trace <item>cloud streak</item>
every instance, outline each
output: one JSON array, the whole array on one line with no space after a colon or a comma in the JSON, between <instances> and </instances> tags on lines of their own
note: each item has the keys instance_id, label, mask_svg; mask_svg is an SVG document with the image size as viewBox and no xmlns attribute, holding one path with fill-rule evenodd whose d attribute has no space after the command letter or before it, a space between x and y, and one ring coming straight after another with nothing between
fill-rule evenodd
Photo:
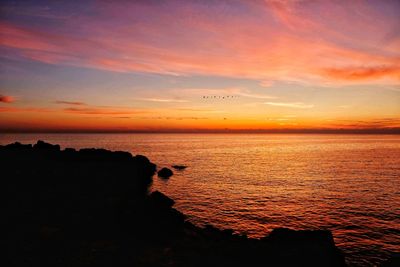
<instances>
[{"instance_id":1,"label":"cloud streak","mask_svg":"<svg viewBox=\"0 0 400 267\"><path fill-rule=\"evenodd\" d=\"M184 103L189 102L188 100L180 99L172 99L156 98L136 98L136 100L146 101L153 102L169 103L173 102L180 103Z\"/></svg>"},{"instance_id":2,"label":"cloud streak","mask_svg":"<svg viewBox=\"0 0 400 267\"><path fill-rule=\"evenodd\" d=\"M173 116L175 117L170 116L164 117L166 116L157 116L155 117L140 117L140 119L151 120L186 120L205 120L209 119L208 117L204 117L188 116Z\"/></svg>"},{"instance_id":3,"label":"cloud streak","mask_svg":"<svg viewBox=\"0 0 400 267\"><path fill-rule=\"evenodd\" d=\"M374 67L366 67L344 68L332 68L324 69L322 73L328 77L340 80L351 81L370 80L374 80L382 78L391 78L400 81L400 66L376 66Z\"/></svg>"},{"instance_id":4,"label":"cloud streak","mask_svg":"<svg viewBox=\"0 0 400 267\"><path fill-rule=\"evenodd\" d=\"M85 115L126 115L139 114L146 113L146 112L142 110L128 109L114 109L108 108L110 109L102 108L74 108L70 107L72 108L67 108L63 109L64 112L69 113Z\"/></svg>"},{"instance_id":5,"label":"cloud streak","mask_svg":"<svg viewBox=\"0 0 400 267\"><path fill-rule=\"evenodd\" d=\"M135 109L112 107L104 107L89 106L85 107L71 107L59 109L55 108L31 107L0 107L0 113L60 113L81 115L98 115L115 116L122 115L120 117L128 117L123 115L128 115L143 114L148 113L148 111L139 109Z\"/></svg>"},{"instance_id":6,"label":"cloud streak","mask_svg":"<svg viewBox=\"0 0 400 267\"><path fill-rule=\"evenodd\" d=\"M345 6L332 1L237 1L227 4L223 1L210 5L195 1L170 1L162 5L149 5L135 1L117 6L103 0L93 7L93 13L78 12L74 17L62 16L63 23L57 26L36 24L16 23L2 19L0 23L0 47L8 48L11 56L52 64L85 67L120 72L145 72L175 75L213 75L256 79L261 81L284 80L320 83L336 81L347 82L360 81L364 79L375 80L381 83L398 83L400 37L396 30L399 22L390 11L400 7L394 0L386 13L378 12L373 3L354 1ZM41 17L52 21L61 14L52 14L50 9ZM22 16L33 12L27 8L14 15ZM262 85L269 86L269 82L261 82ZM11 17L15 11L9 8ZM360 10L355 15L353 10Z\"/></svg>"},{"instance_id":7,"label":"cloud streak","mask_svg":"<svg viewBox=\"0 0 400 267\"><path fill-rule=\"evenodd\" d=\"M27 113L36 112L41 112L39 113L46 112L51 112L55 111L52 109L37 107L0 107L0 113L6 113L23 112L29 112Z\"/></svg>"},{"instance_id":8,"label":"cloud streak","mask_svg":"<svg viewBox=\"0 0 400 267\"><path fill-rule=\"evenodd\" d=\"M331 125L330 124L331 127L342 128L354 128L363 129L378 128L376 129L385 128L396 128L400 127L400 118L373 118L369 120L339 120Z\"/></svg>"},{"instance_id":9,"label":"cloud streak","mask_svg":"<svg viewBox=\"0 0 400 267\"><path fill-rule=\"evenodd\" d=\"M288 103L282 102L265 102L264 104L273 106L282 107L294 108L305 109L313 108L314 106L315 105L309 104L305 104L301 102L286 102Z\"/></svg>"},{"instance_id":10,"label":"cloud streak","mask_svg":"<svg viewBox=\"0 0 400 267\"><path fill-rule=\"evenodd\" d=\"M82 102L70 101L62 101L58 100L54 102L57 104L70 105L77 106L81 106L86 105L86 104Z\"/></svg>"},{"instance_id":11,"label":"cloud streak","mask_svg":"<svg viewBox=\"0 0 400 267\"><path fill-rule=\"evenodd\" d=\"M0 102L3 103L13 103L15 100L15 98L11 96L1 95L0 96Z\"/></svg>"}]
</instances>

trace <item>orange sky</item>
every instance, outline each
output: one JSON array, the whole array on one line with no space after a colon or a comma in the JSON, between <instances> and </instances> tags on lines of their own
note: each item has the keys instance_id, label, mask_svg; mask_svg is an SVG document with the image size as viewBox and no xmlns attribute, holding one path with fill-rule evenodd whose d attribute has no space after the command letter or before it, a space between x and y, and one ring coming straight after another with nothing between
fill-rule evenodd
<instances>
[{"instance_id":1,"label":"orange sky","mask_svg":"<svg viewBox=\"0 0 400 267\"><path fill-rule=\"evenodd\" d=\"M0 131L260 131L287 131L293 129L335 130L339 129L387 132L399 132L400 124L400 3L396 1L346 1L345 5L337 1L280 0L192 1L174 0L160 3L141 1L122 1L117 4L106 1L89 1L81 3L38 1L33 4L22 4L5 1L1 3L0 32Z\"/></svg>"}]
</instances>

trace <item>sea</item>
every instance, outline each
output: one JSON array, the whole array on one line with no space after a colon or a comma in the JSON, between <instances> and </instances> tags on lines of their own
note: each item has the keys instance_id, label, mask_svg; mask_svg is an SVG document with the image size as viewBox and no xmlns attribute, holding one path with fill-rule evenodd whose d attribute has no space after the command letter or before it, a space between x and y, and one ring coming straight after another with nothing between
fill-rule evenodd
<instances>
[{"instance_id":1,"label":"sea","mask_svg":"<svg viewBox=\"0 0 400 267\"><path fill-rule=\"evenodd\" d=\"M71 147L77 149L91 147L125 151L146 156L160 168L175 165L184 165L188 167L182 171L174 170L174 175L167 180L154 176L151 190L158 190L176 200L175 208L184 213L191 222L200 226L210 224L223 229L232 229L237 233L245 234L256 239L265 236L274 228L283 227L294 229L328 229L332 231L336 245L344 252L349 266L376 266L395 253L400 253L400 135L392 135L278 134L0 134L0 145L18 141L24 143L34 143L38 140L59 144L62 148Z\"/></svg>"}]
</instances>

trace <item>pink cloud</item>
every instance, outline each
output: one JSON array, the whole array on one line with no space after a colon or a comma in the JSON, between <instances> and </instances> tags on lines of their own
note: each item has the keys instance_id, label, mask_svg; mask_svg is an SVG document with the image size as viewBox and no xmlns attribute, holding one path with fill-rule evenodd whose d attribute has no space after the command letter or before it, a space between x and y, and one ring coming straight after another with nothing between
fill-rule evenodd
<instances>
[{"instance_id":1,"label":"pink cloud","mask_svg":"<svg viewBox=\"0 0 400 267\"><path fill-rule=\"evenodd\" d=\"M72 105L79 106L86 105L86 104L82 102L72 101L61 101L59 100L54 102L57 104Z\"/></svg>"},{"instance_id":2,"label":"pink cloud","mask_svg":"<svg viewBox=\"0 0 400 267\"><path fill-rule=\"evenodd\" d=\"M15 112L53 112L54 110L46 108L27 107L26 107L0 107L0 113L2 112L6 113Z\"/></svg>"},{"instance_id":3,"label":"pink cloud","mask_svg":"<svg viewBox=\"0 0 400 267\"><path fill-rule=\"evenodd\" d=\"M377 67L362 67L350 68L352 67L344 68L331 68L323 70L323 75L336 79L343 80L353 81L364 80L375 80L381 78L388 77L400 81L400 66L396 67L397 66L379 66Z\"/></svg>"},{"instance_id":4,"label":"pink cloud","mask_svg":"<svg viewBox=\"0 0 400 267\"><path fill-rule=\"evenodd\" d=\"M64 112L69 113L77 114L92 115L123 115L138 114L145 113L147 112L141 110L127 109L104 108L100 108L94 107L92 108L67 108L63 109Z\"/></svg>"},{"instance_id":5,"label":"pink cloud","mask_svg":"<svg viewBox=\"0 0 400 267\"><path fill-rule=\"evenodd\" d=\"M140 114L149 113L145 110L133 109L128 108L110 107L87 106L85 107L72 107L60 109L53 108L33 107L0 107L0 113L28 112L31 113L62 113L82 115L127 115ZM81 105L76 105L79 106Z\"/></svg>"},{"instance_id":6,"label":"pink cloud","mask_svg":"<svg viewBox=\"0 0 400 267\"><path fill-rule=\"evenodd\" d=\"M386 80L380 80L381 75L357 75L357 79L347 79L345 74L333 70L351 68L362 69L366 66L389 66L396 69L400 66L397 42L392 40L384 42L386 32L392 32L397 25L390 19L381 19L382 15L369 5L359 2L344 6L330 1L311 1L301 0L289 1L267 0L263 2L241 1L236 3L246 7L246 12L237 11L234 4L228 5L222 1L214 6L210 6L189 2L179 4L172 1L165 5L149 5L133 2L122 5L113 5L107 2L100 2L95 16L78 15L73 18L63 18L64 24L56 32L28 26L19 26L5 22L0 23L1 36L0 45L12 49L17 54L28 59L53 64L69 65L121 72L145 72L175 75L217 75L257 79L262 81L279 80L321 83L334 81L347 82L366 80L376 80L382 83L399 83L396 75L385 74ZM143 19L143 13L152 20ZM356 14L352 10L359 10Z\"/></svg>"},{"instance_id":7,"label":"pink cloud","mask_svg":"<svg viewBox=\"0 0 400 267\"><path fill-rule=\"evenodd\" d=\"M14 97L10 96L2 95L0 95L0 102L5 103L11 103L15 101Z\"/></svg>"}]
</instances>

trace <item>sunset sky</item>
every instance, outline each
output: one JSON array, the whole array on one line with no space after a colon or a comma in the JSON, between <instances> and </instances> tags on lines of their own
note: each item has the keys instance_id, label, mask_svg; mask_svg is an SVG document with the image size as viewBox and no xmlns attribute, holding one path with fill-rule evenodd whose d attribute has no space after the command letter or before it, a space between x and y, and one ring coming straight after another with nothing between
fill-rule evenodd
<instances>
[{"instance_id":1,"label":"sunset sky","mask_svg":"<svg viewBox=\"0 0 400 267\"><path fill-rule=\"evenodd\" d=\"M305 0L248 0L182 1L141 0L137 1L1 1L0 28L0 131L180 131L314 129L400 129L400 0L353 1Z\"/></svg>"}]
</instances>

